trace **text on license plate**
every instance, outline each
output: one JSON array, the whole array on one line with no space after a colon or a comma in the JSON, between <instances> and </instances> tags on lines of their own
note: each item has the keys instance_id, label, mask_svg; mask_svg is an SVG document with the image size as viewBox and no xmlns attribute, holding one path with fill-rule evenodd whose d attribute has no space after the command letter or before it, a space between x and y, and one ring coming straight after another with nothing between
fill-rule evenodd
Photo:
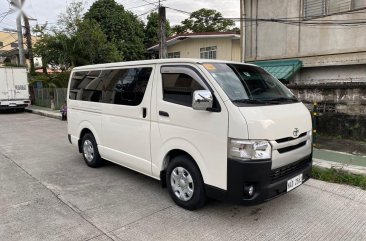
<instances>
[{"instance_id":1,"label":"text on license plate","mask_svg":"<svg viewBox=\"0 0 366 241\"><path fill-rule=\"evenodd\" d=\"M287 183L287 192L288 192L297 187L301 185L303 180L303 174L299 174L299 175L293 178L288 180Z\"/></svg>"}]
</instances>

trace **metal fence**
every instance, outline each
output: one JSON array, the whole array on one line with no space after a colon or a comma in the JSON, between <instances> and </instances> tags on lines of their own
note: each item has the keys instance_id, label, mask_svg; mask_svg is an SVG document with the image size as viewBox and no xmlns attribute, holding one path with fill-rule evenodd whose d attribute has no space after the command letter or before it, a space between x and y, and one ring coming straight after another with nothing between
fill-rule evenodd
<instances>
[{"instance_id":1,"label":"metal fence","mask_svg":"<svg viewBox=\"0 0 366 241\"><path fill-rule=\"evenodd\" d=\"M34 88L33 91L34 105L51 108L51 101L53 100L54 105L55 109L58 109L62 107L65 102L67 94L67 89L65 88Z\"/></svg>"}]
</instances>

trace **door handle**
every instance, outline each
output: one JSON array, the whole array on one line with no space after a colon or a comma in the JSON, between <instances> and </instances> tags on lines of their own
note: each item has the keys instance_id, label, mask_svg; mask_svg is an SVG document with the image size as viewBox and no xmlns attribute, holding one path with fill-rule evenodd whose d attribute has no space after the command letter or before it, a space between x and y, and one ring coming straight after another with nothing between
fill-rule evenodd
<instances>
[{"instance_id":1,"label":"door handle","mask_svg":"<svg viewBox=\"0 0 366 241\"><path fill-rule=\"evenodd\" d=\"M168 113L164 111L159 111L159 115L162 116L169 117L169 113Z\"/></svg>"},{"instance_id":2,"label":"door handle","mask_svg":"<svg viewBox=\"0 0 366 241\"><path fill-rule=\"evenodd\" d=\"M147 108L143 107L142 110L143 108L143 118L146 118L147 116Z\"/></svg>"}]
</instances>

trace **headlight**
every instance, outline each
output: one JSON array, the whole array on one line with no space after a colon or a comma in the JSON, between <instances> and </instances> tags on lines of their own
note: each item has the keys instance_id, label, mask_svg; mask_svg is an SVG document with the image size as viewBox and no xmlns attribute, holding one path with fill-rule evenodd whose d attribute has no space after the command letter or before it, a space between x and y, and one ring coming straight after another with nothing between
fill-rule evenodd
<instances>
[{"instance_id":1,"label":"headlight","mask_svg":"<svg viewBox=\"0 0 366 241\"><path fill-rule=\"evenodd\" d=\"M256 160L269 159L271 158L272 150L271 144L267 141L263 140L245 140L233 139L229 139L229 148L228 152L229 158L233 158L247 160Z\"/></svg>"}]
</instances>

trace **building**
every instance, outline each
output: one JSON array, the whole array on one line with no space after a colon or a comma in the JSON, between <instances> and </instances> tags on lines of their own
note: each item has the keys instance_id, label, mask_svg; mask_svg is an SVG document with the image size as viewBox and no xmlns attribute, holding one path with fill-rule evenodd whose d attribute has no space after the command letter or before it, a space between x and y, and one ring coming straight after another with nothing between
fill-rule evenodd
<instances>
[{"instance_id":1,"label":"building","mask_svg":"<svg viewBox=\"0 0 366 241\"><path fill-rule=\"evenodd\" d=\"M217 59L235 61L240 61L240 34L233 32L211 32L207 33L190 33L178 35L171 37L167 39L167 46L168 58L194 58L213 59ZM147 49L151 52L156 56L159 51L159 45L155 45Z\"/></svg>"},{"instance_id":2,"label":"building","mask_svg":"<svg viewBox=\"0 0 366 241\"><path fill-rule=\"evenodd\" d=\"M366 116L366 27L365 23L366 17L366 0L243 0L245 11L245 61L255 63L265 68L287 84L300 99L305 102L318 102L319 110L324 113L332 112L349 116L342 118L349 131L353 125L345 120L350 116ZM358 128L353 128L355 132L366 134L366 126L362 131ZM338 127L329 125L333 130Z\"/></svg>"},{"instance_id":3,"label":"building","mask_svg":"<svg viewBox=\"0 0 366 241\"><path fill-rule=\"evenodd\" d=\"M20 61L19 60L18 40L18 36L17 32L12 32L0 31L0 66L4 64L4 63L8 63L18 65ZM42 62L41 58L36 57L34 58L35 66L36 67L40 67L42 66ZM23 39L23 44L26 56L27 58L27 51L26 38ZM37 39L36 37L32 37L32 41L34 45ZM28 66L29 64L29 60L26 58L26 62Z\"/></svg>"}]
</instances>

